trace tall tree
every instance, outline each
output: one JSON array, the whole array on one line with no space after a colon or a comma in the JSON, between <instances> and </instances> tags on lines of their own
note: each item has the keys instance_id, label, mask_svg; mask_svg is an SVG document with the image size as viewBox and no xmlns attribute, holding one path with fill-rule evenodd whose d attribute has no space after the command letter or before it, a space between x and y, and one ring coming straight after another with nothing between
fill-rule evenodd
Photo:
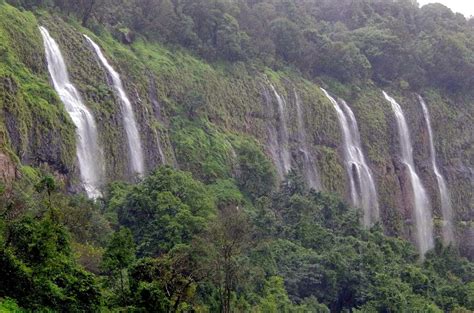
<instances>
[{"instance_id":1,"label":"tall tree","mask_svg":"<svg viewBox=\"0 0 474 313\"><path fill-rule=\"evenodd\" d=\"M122 226L118 231L114 233L108 245L103 258L102 267L109 277L112 283L118 279L119 281L119 290L121 302L124 304L126 303L127 290L126 289L126 269L135 261L135 246L132 234L130 230Z\"/></svg>"}]
</instances>

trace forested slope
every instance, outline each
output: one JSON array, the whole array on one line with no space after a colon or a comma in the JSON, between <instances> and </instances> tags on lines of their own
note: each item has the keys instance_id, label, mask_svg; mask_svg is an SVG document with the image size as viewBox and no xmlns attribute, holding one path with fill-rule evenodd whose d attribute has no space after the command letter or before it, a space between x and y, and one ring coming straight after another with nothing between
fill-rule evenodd
<instances>
[{"instance_id":1,"label":"forested slope","mask_svg":"<svg viewBox=\"0 0 474 313\"><path fill-rule=\"evenodd\" d=\"M128 308L133 311L317 312L359 309L363 311L442 310L448 311L473 309L472 266L473 245L473 78L474 71L473 22L438 4L420 8L411 1L138 1L14 1L0 5L0 72L2 203L0 230L1 305L14 311L15 303L28 310L45 308L68 311ZM71 80L94 117L104 157L106 180L101 187L104 196L94 201L85 199L76 154L75 128L51 83L38 25L47 28L61 49ZM357 120L361 145L376 184L380 218L370 230L359 223L365 213L351 201L352 188L346 169L344 138L335 108L320 88L347 102ZM409 176L402 160L396 120L382 90L395 97L405 112L414 148L414 163L431 203L436 244L423 263L415 250L417 228ZM131 171L123 107L110 76L83 34L93 39L119 74L134 111L144 155L145 178ZM430 137L417 95L421 95L429 106L438 164L450 190L455 238L450 247L442 243L442 229L446 223L429 146Z\"/></svg>"}]
</instances>

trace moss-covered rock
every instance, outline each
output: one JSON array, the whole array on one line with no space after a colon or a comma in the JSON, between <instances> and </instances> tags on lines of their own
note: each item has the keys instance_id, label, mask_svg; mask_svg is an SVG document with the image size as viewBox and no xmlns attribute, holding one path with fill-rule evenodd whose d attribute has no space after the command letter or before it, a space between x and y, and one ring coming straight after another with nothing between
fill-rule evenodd
<instances>
[{"instance_id":1,"label":"moss-covered rock","mask_svg":"<svg viewBox=\"0 0 474 313\"><path fill-rule=\"evenodd\" d=\"M30 13L21 12L14 8L5 4L0 6L0 52L2 56L0 64L0 132L2 137L0 150L13 152L19 162L36 166L46 163L56 172L73 175L75 167L75 132L74 127L57 96L48 83L48 78L44 60L43 46L35 17Z\"/></svg>"}]
</instances>

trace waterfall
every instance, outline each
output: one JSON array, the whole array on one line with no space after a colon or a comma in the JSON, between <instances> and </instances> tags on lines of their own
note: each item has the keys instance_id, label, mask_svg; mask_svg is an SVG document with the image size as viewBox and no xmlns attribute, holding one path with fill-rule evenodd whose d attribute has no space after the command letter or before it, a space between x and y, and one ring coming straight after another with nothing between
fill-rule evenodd
<instances>
[{"instance_id":1,"label":"waterfall","mask_svg":"<svg viewBox=\"0 0 474 313\"><path fill-rule=\"evenodd\" d=\"M433 168L437 181L439 189L440 194L442 217L443 215L443 226L442 228L443 240L445 244L449 244L454 241L453 224L452 226L453 216L453 210L451 205L451 201L449 193L446 182L438 167L436 160L436 153L434 145L433 133L431 125L430 115L426 104L424 100L421 96L417 96L422 107L428 131L429 140L430 146L430 155Z\"/></svg>"},{"instance_id":2,"label":"waterfall","mask_svg":"<svg viewBox=\"0 0 474 313\"><path fill-rule=\"evenodd\" d=\"M325 89L321 88L323 92L333 105L336 111L340 126L343 133L343 140L345 163L346 170L349 177L352 202L354 206L362 208L364 213L363 218L363 222L365 226L370 226L379 219L379 209L378 198L372 172L369 167L363 154L358 124L352 111L345 101L341 100L338 101L331 96Z\"/></svg>"},{"instance_id":3,"label":"waterfall","mask_svg":"<svg viewBox=\"0 0 474 313\"><path fill-rule=\"evenodd\" d=\"M102 151L98 143L98 136L96 124L92 114L84 104L78 91L70 81L65 62L58 45L50 35L46 28L40 26L40 31L43 38L48 67L49 72L55 89L63 103L67 111L76 127L76 133L77 137L76 144L77 155L82 183L89 197L94 198L101 197L100 188L104 180L105 173Z\"/></svg>"},{"instance_id":4,"label":"waterfall","mask_svg":"<svg viewBox=\"0 0 474 313\"><path fill-rule=\"evenodd\" d=\"M278 137L279 135L280 156L283 166L284 174L288 173L291 169L291 156L289 150L289 137L287 125L287 108L286 102L277 92L274 86L270 84L270 86L274 94L277 101L278 107L278 114L279 128Z\"/></svg>"},{"instance_id":5,"label":"waterfall","mask_svg":"<svg viewBox=\"0 0 474 313\"><path fill-rule=\"evenodd\" d=\"M306 129L304 125L303 117L303 113L299 96L295 90L295 99L297 114L298 139L299 143L300 149L299 149L303 156L303 168L305 177L309 187L314 189L318 191L322 190L320 179L316 167L315 161L312 154L310 153L308 145Z\"/></svg>"},{"instance_id":6,"label":"waterfall","mask_svg":"<svg viewBox=\"0 0 474 313\"><path fill-rule=\"evenodd\" d=\"M409 173L413 194L413 205L416 228L416 240L420 254L423 256L430 249L434 247L432 218L430 203L425 189L420 179L415 170L413 155L413 148L411 142L410 134L406 120L400 105L384 91L383 94L386 100L390 102L393 111L395 115L398 128L401 151L402 162L404 163Z\"/></svg>"},{"instance_id":7,"label":"waterfall","mask_svg":"<svg viewBox=\"0 0 474 313\"><path fill-rule=\"evenodd\" d=\"M291 158L289 150L289 138L287 124L286 102L277 92L273 85L269 84L274 96L277 101L278 108L277 112L278 129L274 126L273 121L275 114L273 102L273 98L270 94L267 88L264 88L263 95L265 99L266 109L267 110L266 114L271 120L267 124L267 130L269 151L274 162L280 179L284 179L285 175L291 170Z\"/></svg>"},{"instance_id":8,"label":"waterfall","mask_svg":"<svg viewBox=\"0 0 474 313\"><path fill-rule=\"evenodd\" d=\"M150 74L150 80L149 89L150 97L153 109L155 114L155 118L161 122L163 122L163 120L161 112L161 106L158 100L158 98L156 90L156 83L153 77ZM165 155L162 146L160 137L158 131L154 127L154 132L158 149L158 154L160 155L160 159L163 165L167 164L166 156Z\"/></svg>"},{"instance_id":9,"label":"waterfall","mask_svg":"<svg viewBox=\"0 0 474 313\"><path fill-rule=\"evenodd\" d=\"M100 61L111 77L116 94L121 103L121 106L123 118L123 122L127 137L131 166L131 170L135 173L141 176L145 173L144 164L144 159L140 136L131 103L124 89L120 76L109 63L103 54L99 46L90 38L86 35L83 35L91 45L96 53Z\"/></svg>"},{"instance_id":10,"label":"waterfall","mask_svg":"<svg viewBox=\"0 0 474 313\"><path fill-rule=\"evenodd\" d=\"M277 133L276 129L271 121L267 123L267 131L269 151L272 159L275 164L279 178L283 179L285 174L284 169L282 163L280 159L280 147L278 143ZM263 94L265 101L267 113L269 117L273 118L273 111L272 98L267 89L264 87Z\"/></svg>"}]
</instances>

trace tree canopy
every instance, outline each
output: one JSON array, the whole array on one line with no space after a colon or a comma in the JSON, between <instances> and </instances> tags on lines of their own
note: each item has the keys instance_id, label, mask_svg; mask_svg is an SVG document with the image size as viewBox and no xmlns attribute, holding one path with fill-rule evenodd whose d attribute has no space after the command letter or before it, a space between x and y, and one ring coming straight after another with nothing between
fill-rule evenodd
<instances>
[{"instance_id":1,"label":"tree canopy","mask_svg":"<svg viewBox=\"0 0 474 313\"><path fill-rule=\"evenodd\" d=\"M221 0L88 0L81 1L45 0L9 0L15 5L27 8L46 7L59 10L67 15L74 15L84 24L96 29L104 26L121 37L124 30L157 41L191 50L210 61L225 60L232 62L241 61L261 63L274 67L291 65L310 78L328 76L344 82L364 82L370 78L380 84L407 84L415 90L424 87L436 87L452 92L471 92L474 74L474 31L472 21L440 4L429 4L420 8L416 2L411 0L396 1L388 0L308 0L300 1L278 0L243 0L239 1Z\"/></svg>"}]
</instances>

